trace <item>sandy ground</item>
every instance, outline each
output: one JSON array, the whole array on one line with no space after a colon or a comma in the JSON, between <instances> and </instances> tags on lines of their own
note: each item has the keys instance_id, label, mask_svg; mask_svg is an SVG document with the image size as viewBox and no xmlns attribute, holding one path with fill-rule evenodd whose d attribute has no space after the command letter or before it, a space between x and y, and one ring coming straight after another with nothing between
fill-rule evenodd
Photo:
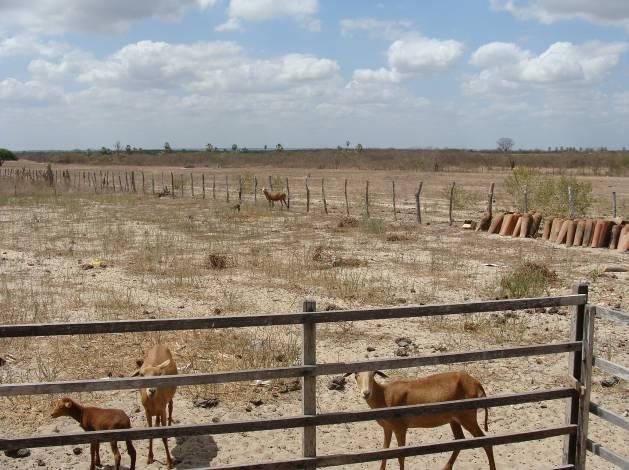
<instances>
[{"instance_id":1,"label":"sandy ground","mask_svg":"<svg viewBox=\"0 0 629 470\"><path fill-rule=\"evenodd\" d=\"M24 313L15 305L19 301L29 305L28 321L49 321L186 316L239 313L299 311L305 295L315 297L319 310L331 305L348 308L407 303L446 302L491 298L497 278L522 259L544 259L560 278L551 285L550 294L566 292L575 280L590 279L592 301L629 311L628 273L602 274L605 265L628 265L627 255L603 250L572 250L535 240L510 239L467 232L441 224L443 212L435 213L435 223L418 229L388 220L382 232L365 229L337 230L338 216L270 214L252 209L235 216L225 209L206 220L207 206L200 202L142 200L94 196L78 203L69 195L60 206L42 207L36 199L5 199L0 209L0 222L6 228L0 264L1 305L5 312ZM501 312L461 318L373 321L321 326L317 348L318 361L331 362L395 355L397 337L409 337L415 346L411 354L429 354L566 340L569 329L567 308L556 312L521 312L512 317ZM130 374L135 359L158 340L170 345L180 369L191 373L247 366L233 358L235 348L208 335L206 346L203 333L188 336L172 332L159 335L94 336L64 339L61 343L27 340L0 341L0 355L11 354L15 359L0 369L0 379L5 383ZM174 422L184 424L297 415L301 413L300 391L277 393L281 383L267 387L246 383L235 389L181 387L175 400ZM301 455L301 429L169 439L172 454L181 469L283 459ZM390 371L392 377L420 375L463 368L482 381L489 395L566 386L566 354ZM52 398L3 399L0 425L9 436L78 431L79 426L68 418L49 419ZM137 254L154 231L184 247L173 255L190 264L184 252L218 247L235 258L235 265L222 271L180 272L182 266L164 254L159 260L178 273L165 274ZM563 424L565 403L561 401L491 408L488 434L515 432ZM375 421L318 428L318 449L321 455L381 447L383 433ZM561 462L562 438L495 447L498 468L549 468ZM34 449L29 457L18 460L0 455L0 468L15 469L44 468L54 469L87 468L90 448L82 444L79 456L69 447ZM290 257L321 242L333 256L359 258L364 265L342 269L342 276L332 277L336 270L318 267L302 279L299 257ZM597 319L597 353L621 364L629 364L628 328ZM318 380L318 411L367 409L352 378L344 391L328 391L329 376ZM134 427L146 425L137 390L78 395L86 403L123 408L130 416ZM592 395L597 402L621 414L628 411L629 386L623 381L611 388L603 388L600 381L609 375L595 369ZM591 417L590 434L613 449L624 451L629 434ZM413 444L450 440L449 427L410 430L407 442ZM461 452L455 468L468 469L486 468L486 458L482 449ZM147 442L137 442L138 468L165 468L162 442L154 442L157 463L146 466ZM441 468L449 456L442 454L407 459L407 468ZM110 264L106 269L82 270L78 264L94 256L105 257ZM194 407L195 398L218 396L219 406L209 409ZM588 468L614 468L590 454ZM389 233L409 234L408 240L390 243L385 236ZM104 464L114 463L108 446L102 446L101 457ZM343 467L354 469L376 469L377 462ZM280 336L298 334L296 329L280 329ZM340 200L332 199L337 214L343 210ZM185 219L202 226L191 229L184 225ZM264 401L258 408L249 403L256 398ZM214 226L213 217L218 217L223 227ZM128 456L123 452L123 464L128 466ZM239 239L230 242L229 231Z\"/></svg>"}]
</instances>

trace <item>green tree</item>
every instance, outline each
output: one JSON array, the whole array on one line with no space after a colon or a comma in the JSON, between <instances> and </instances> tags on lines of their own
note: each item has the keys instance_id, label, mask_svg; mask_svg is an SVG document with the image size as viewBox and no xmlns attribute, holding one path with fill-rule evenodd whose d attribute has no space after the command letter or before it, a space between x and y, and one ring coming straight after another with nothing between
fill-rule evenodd
<instances>
[{"instance_id":1,"label":"green tree","mask_svg":"<svg viewBox=\"0 0 629 470\"><path fill-rule=\"evenodd\" d=\"M125 148L125 150L127 154L131 154L133 151L132 147L130 146L132 145L127 144Z\"/></svg>"},{"instance_id":2,"label":"green tree","mask_svg":"<svg viewBox=\"0 0 629 470\"><path fill-rule=\"evenodd\" d=\"M234 153L235 152L239 149L238 148L237 144L232 144L231 149Z\"/></svg>"},{"instance_id":3,"label":"green tree","mask_svg":"<svg viewBox=\"0 0 629 470\"><path fill-rule=\"evenodd\" d=\"M276 146L276 151L279 152L283 151L284 148L283 148L282 144L278 143Z\"/></svg>"},{"instance_id":4,"label":"green tree","mask_svg":"<svg viewBox=\"0 0 629 470\"><path fill-rule=\"evenodd\" d=\"M0 165L1 167L4 161L9 161L9 160L13 161L17 160L17 158L13 152L9 150L4 148L0 148Z\"/></svg>"},{"instance_id":5,"label":"green tree","mask_svg":"<svg viewBox=\"0 0 629 470\"><path fill-rule=\"evenodd\" d=\"M169 142L165 142L164 145L164 151L171 154L172 150L171 146Z\"/></svg>"},{"instance_id":6,"label":"green tree","mask_svg":"<svg viewBox=\"0 0 629 470\"><path fill-rule=\"evenodd\" d=\"M356 146L356 150L357 152L361 152L363 151L363 147L362 144L358 143Z\"/></svg>"},{"instance_id":7,"label":"green tree","mask_svg":"<svg viewBox=\"0 0 629 470\"><path fill-rule=\"evenodd\" d=\"M213 145L211 143L207 143L206 146L206 151L208 152L212 152L214 149Z\"/></svg>"}]
</instances>

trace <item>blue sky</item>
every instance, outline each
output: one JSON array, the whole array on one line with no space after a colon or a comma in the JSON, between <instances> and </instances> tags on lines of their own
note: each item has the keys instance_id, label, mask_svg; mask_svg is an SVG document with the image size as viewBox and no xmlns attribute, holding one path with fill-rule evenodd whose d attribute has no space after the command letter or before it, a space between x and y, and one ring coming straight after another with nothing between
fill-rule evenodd
<instances>
[{"instance_id":1,"label":"blue sky","mask_svg":"<svg viewBox=\"0 0 629 470\"><path fill-rule=\"evenodd\" d=\"M333 147L348 140L369 147L454 147L493 148L498 137L512 137L520 148L542 148L560 146L621 148L629 145L629 0L447 0L436 1L299 0L47 0L0 0L0 146L15 149L49 149L98 148L118 142L153 149L168 141L176 148L202 147L208 142L220 147L238 146Z\"/></svg>"}]
</instances>

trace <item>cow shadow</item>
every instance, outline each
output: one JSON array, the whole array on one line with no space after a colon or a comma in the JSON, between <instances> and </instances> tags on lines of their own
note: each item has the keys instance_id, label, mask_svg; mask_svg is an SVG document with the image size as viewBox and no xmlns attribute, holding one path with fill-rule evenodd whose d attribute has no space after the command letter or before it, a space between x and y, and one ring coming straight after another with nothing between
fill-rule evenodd
<instances>
[{"instance_id":1,"label":"cow shadow","mask_svg":"<svg viewBox=\"0 0 629 470\"><path fill-rule=\"evenodd\" d=\"M212 460L217 456L218 450L217 445L211 435L201 435L199 436L184 436L176 438L176 445L172 449L172 453L173 459L177 462L176 469L192 469L209 466Z\"/></svg>"}]
</instances>

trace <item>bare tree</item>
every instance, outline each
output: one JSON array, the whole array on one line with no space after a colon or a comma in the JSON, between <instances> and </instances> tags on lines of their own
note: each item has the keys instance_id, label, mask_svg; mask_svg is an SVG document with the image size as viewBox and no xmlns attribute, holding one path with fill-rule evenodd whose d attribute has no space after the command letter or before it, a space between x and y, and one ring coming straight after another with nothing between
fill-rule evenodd
<instances>
[{"instance_id":1,"label":"bare tree","mask_svg":"<svg viewBox=\"0 0 629 470\"><path fill-rule=\"evenodd\" d=\"M121 145L120 141L116 141L114 145L114 147L116 154L120 154L120 153L122 149L122 143Z\"/></svg>"},{"instance_id":2,"label":"bare tree","mask_svg":"<svg viewBox=\"0 0 629 470\"><path fill-rule=\"evenodd\" d=\"M511 151L514 145L514 140L510 138L506 137L502 137L497 140L498 151L499 150L503 152L507 152Z\"/></svg>"}]
</instances>

